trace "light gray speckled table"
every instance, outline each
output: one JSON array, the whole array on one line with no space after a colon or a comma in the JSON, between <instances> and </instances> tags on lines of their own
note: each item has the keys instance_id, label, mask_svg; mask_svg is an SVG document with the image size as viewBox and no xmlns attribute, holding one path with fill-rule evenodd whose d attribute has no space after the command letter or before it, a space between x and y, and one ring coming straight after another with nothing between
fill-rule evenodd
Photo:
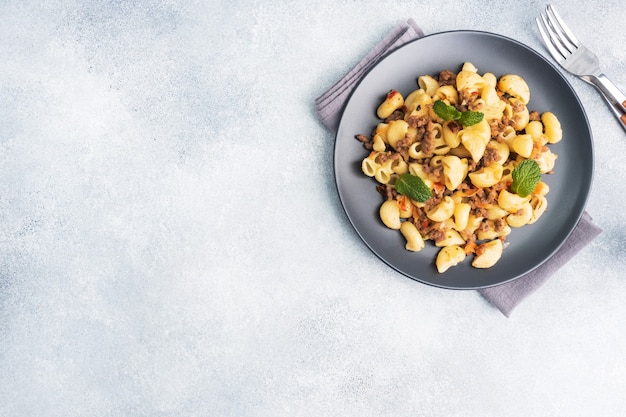
<instances>
[{"instance_id":1,"label":"light gray speckled table","mask_svg":"<svg viewBox=\"0 0 626 417\"><path fill-rule=\"evenodd\" d=\"M594 89L567 74L585 107L595 138L595 177L587 209L604 231L507 319L474 291L447 291L415 283L382 264L362 243L346 219L336 193L332 171L333 137L316 119L312 103L395 25L411 17L428 33L457 29L479 29L512 37L545 54L533 19L546 5L540 2L452 1L326 1L317 2L91 1L59 0L44 2L5 0L0 7L0 416L588 416L618 417L626 414L626 269L624 133ZM626 10L619 0L556 3L565 19L601 58L605 71L626 91Z\"/></svg>"}]
</instances>

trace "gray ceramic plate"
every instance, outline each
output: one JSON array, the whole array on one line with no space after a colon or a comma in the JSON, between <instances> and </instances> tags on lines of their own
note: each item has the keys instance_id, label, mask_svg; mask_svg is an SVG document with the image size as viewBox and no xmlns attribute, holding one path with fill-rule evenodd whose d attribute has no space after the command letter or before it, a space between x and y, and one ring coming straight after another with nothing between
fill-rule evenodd
<instances>
[{"instance_id":1,"label":"gray ceramic plate","mask_svg":"<svg viewBox=\"0 0 626 417\"><path fill-rule=\"evenodd\" d=\"M540 55L519 42L491 33L471 31L453 31L430 35L407 44L387 56L368 72L354 91L347 104L336 137L334 168L339 196L349 220L366 245L383 261L402 274L421 282L445 288L470 289L492 286L512 280L536 268L550 258L564 242L578 222L583 212L592 180L593 162L592 136L586 115L577 96L568 82L554 66ZM438 250L429 240L424 250L416 253L404 249L405 242L399 231L387 229L379 220L378 209L383 200L376 190L376 182L362 173L360 165L367 152L354 137L358 133L369 135L378 121L374 111L391 88L406 94L417 88L416 77L425 74L436 74L445 68L457 72L465 61L473 62L480 74L491 72L497 77L509 73L518 74L526 80L531 90L530 110L553 111L562 123L564 140L550 147L558 156L554 174L542 176L550 187L548 211L534 224L513 230L507 239L508 245L498 263L490 269L475 269L470 265L471 257L440 275L433 264Z\"/></svg>"}]
</instances>

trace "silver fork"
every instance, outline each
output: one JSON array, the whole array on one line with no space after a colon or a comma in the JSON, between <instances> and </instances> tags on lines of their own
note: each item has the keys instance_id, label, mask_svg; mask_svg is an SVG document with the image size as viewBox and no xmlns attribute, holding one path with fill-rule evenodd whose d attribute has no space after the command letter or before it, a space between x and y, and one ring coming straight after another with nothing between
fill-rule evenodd
<instances>
[{"instance_id":1,"label":"silver fork","mask_svg":"<svg viewBox=\"0 0 626 417\"><path fill-rule=\"evenodd\" d=\"M536 20L540 33L547 48L552 56L564 69L596 87L603 95L622 127L626 130L626 97L613 82L609 80L599 67L599 61L596 55L582 44L578 40L558 14L554 6L548 5L544 14L542 13Z\"/></svg>"}]
</instances>

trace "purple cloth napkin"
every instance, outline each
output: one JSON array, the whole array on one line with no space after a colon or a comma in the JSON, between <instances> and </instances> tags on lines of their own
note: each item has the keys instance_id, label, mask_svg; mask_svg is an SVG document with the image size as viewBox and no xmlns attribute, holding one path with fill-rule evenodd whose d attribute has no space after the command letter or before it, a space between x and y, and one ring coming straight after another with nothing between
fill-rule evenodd
<instances>
[{"instance_id":1,"label":"purple cloth napkin","mask_svg":"<svg viewBox=\"0 0 626 417\"><path fill-rule=\"evenodd\" d=\"M590 215L585 211L578 224L561 248L546 262L524 276L510 282L496 286L478 290L481 295L508 317L518 304L538 289L562 266L570 259L581 250L603 230L594 224ZM402 23L393 29L353 68L341 79L315 101L315 105L318 116L323 124L331 130L336 131L345 105L352 91L364 74L384 56L399 47L408 42L424 36L423 32L413 20L409 19L406 23Z\"/></svg>"},{"instance_id":2,"label":"purple cloth napkin","mask_svg":"<svg viewBox=\"0 0 626 417\"><path fill-rule=\"evenodd\" d=\"M377 63L383 56L406 43L424 36L423 32L411 18L406 23L397 26L379 43L353 68L341 79L316 100L315 104L318 115L321 121L332 131L336 131L345 105L352 91L363 75Z\"/></svg>"}]
</instances>

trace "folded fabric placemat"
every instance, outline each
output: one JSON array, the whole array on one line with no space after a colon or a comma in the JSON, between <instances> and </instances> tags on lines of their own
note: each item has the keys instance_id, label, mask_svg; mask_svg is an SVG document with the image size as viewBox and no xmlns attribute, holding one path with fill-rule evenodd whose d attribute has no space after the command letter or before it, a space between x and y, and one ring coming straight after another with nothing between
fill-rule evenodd
<instances>
[{"instance_id":1,"label":"folded fabric placemat","mask_svg":"<svg viewBox=\"0 0 626 417\"><path fill-rule=\"evenodd\" d=\"M556 253L544 263L537 268L523 276L507 283L479 290L481 295L508 317L517 305L543 285L556 271L581 250L602 231L594 222L588 213L584 212L579 222L568 238ZM395 27L354 67L343 77L315 101L316 112L320 120L329 130L336 132L347 101L361 78L386 55L406 43L424 36L423 32L412 18L407 21Z\"/></svg>"},{"instance_id":2,"label":"folded fabric placemat","mask_svg":"<svg viewBox=\"0 0 626 417\"><path fill-rule=\"evenodd\" d=\"M538 289L561 267L565 264L582 249L602 231L598 226L594 224L590 215L586 212L584 212L579 222L562 246L553 256L540 266L521 277L507 283L478 290L482 295L508 317L514 308L522 301Z\"/></svg>"},{"instance_id":3,"label":"folded fabric placemat","mask_svg":"<svg viewBox=\"0 0 626 417\"><path fill-rule=\"evenodd\" d=\"M402 45L425 35L413 19L409 19L406 23L397 26L380 42L353 68L341 79L315 101L315 105L317 113L320 119L330 130L335 131L338 127L345 105L352 91L363 76L370 69L385 55Z\"/></svg>"}]
</instances>

